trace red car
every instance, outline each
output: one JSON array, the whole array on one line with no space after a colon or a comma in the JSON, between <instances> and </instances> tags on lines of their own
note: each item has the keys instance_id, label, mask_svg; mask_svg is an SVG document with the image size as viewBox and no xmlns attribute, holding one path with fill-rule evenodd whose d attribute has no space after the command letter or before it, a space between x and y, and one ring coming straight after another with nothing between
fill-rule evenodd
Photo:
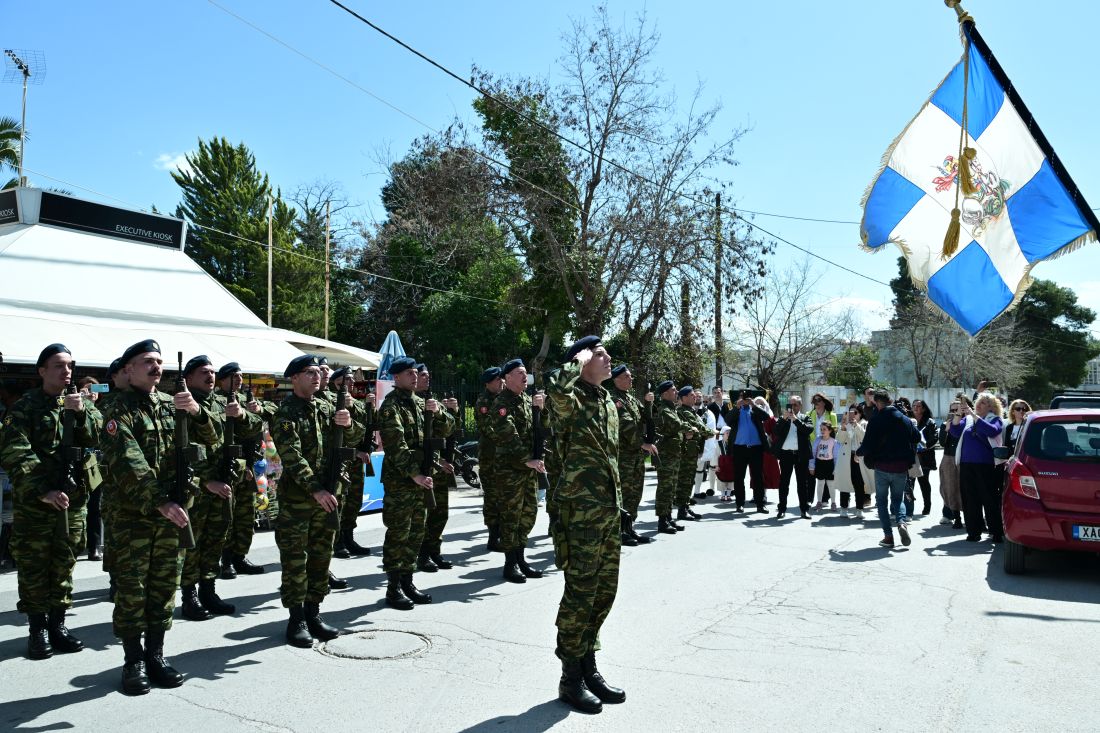
<instances>
[{"instance_id":1,"label":"red car","mask_svg":"<svg viewBox=\"0 0 1100 733\"><path fill-rule=\"evenodd\" d=\"M1084 552L1100 552L1100 409L1073 408L1035 411L1028 416L1014 453L1007 463L1002 505L1005 533L1003 560L1005 573L1016 574L1025 572L1025 559L1029 550L1066 550ZM1007 448L994 449L998 457L1006 457Z\"/></svg>"}]
</instances>

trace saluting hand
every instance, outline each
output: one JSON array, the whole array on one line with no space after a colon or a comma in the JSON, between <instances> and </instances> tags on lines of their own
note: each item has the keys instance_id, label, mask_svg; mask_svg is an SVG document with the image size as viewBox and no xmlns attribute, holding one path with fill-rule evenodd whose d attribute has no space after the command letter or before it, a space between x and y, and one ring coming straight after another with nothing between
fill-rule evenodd
<instances>
[{"instance_id":1,"label":"saluting hand","mask_svg":"<svg viewBox=\"0 0 1100 733\"><path fill-rule=\"evenodd\" d=\"M79 392L75 394L65 394L64 399L63 408L69 410L79 413L84 411L84 404L82 396Z\"/></svg>"},{"instance_id":2,"label":"saluting hand","mask_svg":"<svg viewBox=\"0 0 1100 733\"><path fill-rule=\"evenodd\" d=\"M184 411L193 416L198 415L200 411L200 407L190 392L185 389L175 394L173 398L175 409Z\"/></svg>"},{"instance_id":3,"label":"saluting hand","mask_svg":"<svg viewBox=\"0 0 1100 733\"><path fill-rule=\"evenodd\" d=\"M582 368L591 360L593 353L591 349L582 349L575 355L574 359Z\"/></svg>"},{"instance_id":4,"label":"saluting hand","mask_svg":"<svg viewBox=\"0 0 1100 733\"><path fill-rule=\"evenodd\" d=\"M189 523L189 518L186 511L177 503L169 501L159 506L157 511L179 528L185 528Z\"/></svg>"},{"instance_id":5,"label":"saluting hand","mask_svg":"<svg viewBox=\"0 0 1100 733\"><path fill-rule=\"evenodd\" d=\"M334 421L337 426L348 428L351 424L351 417L349 411L346 409L341 409L335 412Z\"/></svg>"}]
</instances>

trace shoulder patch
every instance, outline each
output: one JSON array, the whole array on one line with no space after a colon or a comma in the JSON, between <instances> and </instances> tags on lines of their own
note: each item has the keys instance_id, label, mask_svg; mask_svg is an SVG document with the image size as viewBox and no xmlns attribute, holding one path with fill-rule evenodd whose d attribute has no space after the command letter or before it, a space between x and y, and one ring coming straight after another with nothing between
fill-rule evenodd
<instances>
[{"instance_id":1,"label":"shoulder patch","mask_svg":"<svg viewBox=\"0 0 1100 733\"><path fill-rule=\"evenodd\" d=\"M64 402L64 397L59 395L56 399L56 402L57 406L63 406Z\"/></svg>"},{"instance_id":2,"label":"shoulder patch","mask_svg":"<svg viewBox=\"0 0 1100 733\"><path fill-rule=\"evenodd\" d=\"M623 400L622 399L618 399L615 403L616 407L621 410L624 406Z\"/></svg>"},{"instance_id":3,"label":"shoulder patch","mask_svg":"<svg viewBox=\"0 0 1100 733\"><path fill-rule=\"evenodd\" d=\"M285 420L280 423L280 430L285 433L292 431L294 427L293 422Z\"/></svg>"},{"instance_id":4,"label":"shoulder patch","mask_svg":"<svg viewBox=\"0 0 1100 733\"><path fill-rule=\"evenodd\" d=\"M487 414L489 410L490 409L486 406L482 406L480 409L480 413L483 414Z\"/></svg>"},{"instance_id":5,"label":"shoulder patch","mask_svg":"<svg viewBox=\"0 0 1100 733\"><path fill-rule=\"evenodd\" d=\"M502 407L497 410L499 411L498 412L499 416L503 417L507 415L507 408Z\"/></svg>"},{"instance_id":6,"label":"shoulder patch","mask_svg":"<svg viewBox=\"0 0 1100 733\"><path fill-rule=\"evenodd\" d=\"M2 423L6 426L11 425L14 419L15 418L11 415L6 415Z\"/></svg>"},{"instance_id":7,"label":"shoulder patch","mask_svg":"<svg viewBox=\"0 0 1100 733\"><path fill-rule=\"evenodd\" d=\"M394 415L394 408L391 406L386 406L381 410L380 414L383 419L392 419Z\"/></svg>"},{"instance_id":8,"label":"shoulder patch","mask_svg":"<svg viewBox=\"0 0 1100 733\"><path fill-rule=\"evenodd\" d=\"M108 434L112 436L116 435L118 429L118 425L116 419L111 419L105 424L105 429Z\"/></svg>"}]
</instances>

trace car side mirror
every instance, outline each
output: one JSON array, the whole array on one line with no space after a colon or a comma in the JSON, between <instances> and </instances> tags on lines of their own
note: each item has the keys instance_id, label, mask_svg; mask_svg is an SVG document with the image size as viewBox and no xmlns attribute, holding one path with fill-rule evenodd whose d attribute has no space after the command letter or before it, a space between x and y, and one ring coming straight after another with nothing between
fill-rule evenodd
<instances>
[{"instance_id":1,"label":"car side mirror","mask_svg":"<svg viewBox=\"0 0 1100 733\"><path fill-rule=\"evenodd\" d=\"M993 456L999 460L1007 460L1012 457L1014 451L1012 448L1003 446L993 447Z\"/></svg>"}]
</instances>

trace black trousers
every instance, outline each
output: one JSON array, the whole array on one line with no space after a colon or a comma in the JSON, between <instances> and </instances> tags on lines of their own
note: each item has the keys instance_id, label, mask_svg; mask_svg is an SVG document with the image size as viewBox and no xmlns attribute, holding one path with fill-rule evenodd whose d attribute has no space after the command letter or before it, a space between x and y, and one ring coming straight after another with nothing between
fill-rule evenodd
<instances>
[{"instance_id":1,"label":"black trousers","mask_svg":"<svg viewBox=\"0 0 1100 733\"><path fill-rule=\"evenodd\" d=\"M737 507L743 507L745 503L745 468L749 470L751 484L753 488L754 502L758 508L763 508L765 501L765 491L763 485L763 447L759 445L749 446L733 444L730 449L734 467L734 477L735 499Z\"/></svg>"},{"instance_id":2,"label":"black trousers","mask_svg":"<svg viewBox=\"0 0 1100 733\"><path fill-rule=\"evenodd\" d=\"M1001 506L1000 487L997 482L999 471L996 465L980 463L961 463L959 467L960 471L960 481L965 525L968 535L978 536L986 527L993 537L1003 537L1004 532Z\"/></svg>"},{"instance_id":3,"label":"black trousers","mask_svg":"<svg viewBox=\"0 0 1100 733\"><path fill-rule=\"evenodd\" d=\"M89 494L87 506L86 531L87 549L89 552L98 547L103 545L102 534L101 511L102 484Z\"/></svg>"},{"instance_id":4,"label":"black trousers","mask_svg":"<svg viewBox=\"0 0 1100 733\"><path fill-rule=\"evenodd\" d=\"M778 455L781 471L779 486L780 497L778 511L786 511L790 481L793 472L796 482L796 494L800 511L808 511L810 504L812 490L808 469L808 461L799 459L798 451L780 450Z\"/></svg>"}]
</instances>

